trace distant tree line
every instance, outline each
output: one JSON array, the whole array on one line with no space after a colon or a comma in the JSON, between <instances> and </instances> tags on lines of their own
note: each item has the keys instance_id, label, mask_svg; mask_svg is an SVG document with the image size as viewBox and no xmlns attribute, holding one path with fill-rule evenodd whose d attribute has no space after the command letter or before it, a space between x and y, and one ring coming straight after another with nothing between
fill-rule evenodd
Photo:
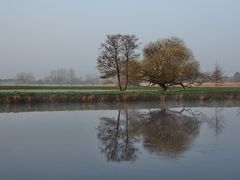
<instances>
[{"instance_id":1,"label":"distant tree line","mask_svg":"<svg viewBox=\"0 0 240 180\"><path fill-rule=\"evenodd\" d=\"M35 75L34 77L33 73L23 72L19 72L21 73L17 73L15 77L15 81L18 85L19 84L34 83L35 79Z\"/></svg>"},{"instance_id":2,"label":"distant tree line","mask_svg":"<svg viewBox=\"0 0 240 180\"><path fill-rule=\"evenodd\" d=\"M49 75L44 78L44 82L48 84L76 84L74 83L79 82L79 79L76 77L75 72L73 69L70 69L68 70L64 68L60 68L62 69L52 70L50 71Z\"/></svg>"},{"instance_id":3,"label":"distant tree line","mask_svg":"<svg viewBox=\"0 0 240 180\"><path fill-rule=\"evenodd\" d=\"M21 72L16 74L15 78L11 79L0 79L0 83L31 84L47 84L66 85L81 84L96 85L101 83L104 84L111 84L116 83L121 91L126 90L128 86L135 86L141 83L148 83L149 86L157 85L166 91L169 87L177 85L186 88L205 82L213 82L217 84L223 82L240 82L240 72L236 72L232 77L224 75L223 70L217 62L212 72L201 72L199 63L195 58L192 51L185 45L184 41L176 37L161 39L148 43L143 49L142 54L139 50L141 43L135 35L121 34L114 34L112 35L107 35L99 50L99 54L97 58L97 68L99 71L103 80L99 80L98 76L91 75L87 75L85 79L76 76L75 70L71 69L61 68L49 71L49 74L42 79L38 80L35 77L33 73L25 72Z\"/></svg>"},{"instance_id":4,"label":"distant tree line","mask_svg":"<svg viewBox=\"0 0 240 180\"><path fill-rule=\"evenodd\" d=\"M82 77L78 77L73 69L59 68L60 69L51 70L47 76L42 79L37 80L34 75L33 73L23 72L17 73L14 79L10 79L0 80L0 83L4 83L19 84L37 84L42 85L40 84L59 85L69 85L80 84L95 85L99 84L99 79L97 76L93 75L85 75L87 76L83 79Z\"/></svg>"},{"instance_id":5,"label":"distant tree line","mask_svg":"<svg viewBox=\"0 0 240 180\"><path fill-rule=\"evenodd\" d=\"M216 63L212 72L207 72L203 73L205 78L205 81L208 82L212 82L218 84L216 83L227 82L240 82L240 72L236 72L231 76L225 74L221 67L218 63Z\"/></svg>"},{"instance_id":6,"label":"distant tree line","mask_svg":"<svg viewBox=\"0 0 240 180\"><path fill-rule=\"evenodd\" d=\"M23 72L19 73L13 78L4 79L0 79L0 84L36 84L40 85L43 84L47 84L52 85L50 84L63 85L74 85L78 84L89 85L98 85L96 84L110 85L115 84L115 79L114 77L101 80L95 75L88 75L83 79L82 77L78 77L75 75L75 71L74 71L67 75L68 70L66 69L60 68L62 69L52 70L50 71L49 75L42 79L36 79L33 73L29 73ZM214 72L206 72L201 75L203 78L205 83L206 82L220 83L223 82L240 82L240 72L235 72L233 76L229 76L225 75L224 74L222 70L220 70L220 74L218 68L215 67L213 71ZM139 62L134 61L130 61L129 64L130 64L129 69L129 82L128 84L132 86L137 86L142 82L144 82L141 78L138 73L140 68L140 66ZM219 72L216 72L216 68L217 70ZM220 69L221 69L219 65L218 65Z\"/></svg>"}]
</instances>

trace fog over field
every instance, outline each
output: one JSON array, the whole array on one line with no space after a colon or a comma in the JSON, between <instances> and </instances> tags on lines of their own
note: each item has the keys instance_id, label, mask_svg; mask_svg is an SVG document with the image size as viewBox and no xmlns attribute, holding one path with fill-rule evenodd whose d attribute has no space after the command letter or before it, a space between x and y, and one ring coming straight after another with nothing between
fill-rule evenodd
<instances>
[{"instance_id":1,"label":"fog over field","mask_svg":"<svg viewBox=\"0 0 240 180\"><path fill-rule=\"evenodd\" d=\"M149 42L161 38L166 38L171 36L175 36L184 40L187 46L191 48L196 58L200 62L202 71L212 71L216 62L220 64L224 72L231 75L235 72L239 71L240 63L240 38L239 34L240 30L240 21L237 20L240 15L240 1L236 0L204 0L200 1L194 0L172 0L168 1L156 0L123 0L119 1L107 0L98 1L94 0L83 1L79 0L43 0L39 1L27 0L0 0L0 7L0 78L10 78L15 76L17 72L32 72L38 78L42 78L49 73L52 69L61 68L73 68L78 76L84 76L88 74L98 75L96 67L96 59L98 55L98 49L100 45L104 40L107 34L121 33L134 34L139 38L142 43L141 49Z\"/></svg>"}]
</instances>

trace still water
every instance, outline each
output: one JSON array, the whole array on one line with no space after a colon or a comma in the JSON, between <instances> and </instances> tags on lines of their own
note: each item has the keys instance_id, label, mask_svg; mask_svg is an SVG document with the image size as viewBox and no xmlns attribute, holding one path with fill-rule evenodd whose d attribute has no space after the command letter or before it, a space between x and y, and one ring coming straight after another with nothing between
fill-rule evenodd
<instances>
[{"instance_id":1,"label":"still water","mask_svg":"<svg viewBox=\"0 0 240 180\"><path fill-rule=\"evenodd\" d=\"M31 107L17 106L0 108L0 179L7 180L25 180L82 179L175 179L240 179L240 140L240 106L233 104L221 105L215 103L210 105L187 104L183 105L172 105L146 104L130 105L122 104L113 106L109 105L44 105Z\"/></svg>"}]
</instances>

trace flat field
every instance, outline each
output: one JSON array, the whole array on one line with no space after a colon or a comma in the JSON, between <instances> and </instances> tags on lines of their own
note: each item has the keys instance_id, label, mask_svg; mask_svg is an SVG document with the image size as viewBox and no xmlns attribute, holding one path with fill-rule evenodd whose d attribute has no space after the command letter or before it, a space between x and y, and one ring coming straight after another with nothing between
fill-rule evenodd
<instances>
[{"instance_id":1,"label":"flat field","mask_svg":"<svg viewBox=\"0 0 240 180\"><path fill-rule=\"evenodd\" d=\"M203 86L188 88L184 89L179 87L172 87L165 91L158 87L147 87L143 86L135 87L130 87L125 91L121 91L117 88L119 87L109 86L0 86L0 95L4 95L25 94L117 94L143 94L193 94L197 93L204 94L220 92L239 92L240 94L240 86L216 86L218 87L211 85L213 86Z\"/></svg>"}]
</instances>

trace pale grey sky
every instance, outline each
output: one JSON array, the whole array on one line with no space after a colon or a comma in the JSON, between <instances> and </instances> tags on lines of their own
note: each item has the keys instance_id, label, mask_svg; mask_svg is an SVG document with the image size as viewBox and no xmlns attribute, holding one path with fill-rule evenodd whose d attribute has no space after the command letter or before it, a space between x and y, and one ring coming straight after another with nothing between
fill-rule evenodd
<instances>
[{"instance_id":1,"label":"pale grey sky","mask_svg":"<svg viewBox=\"0 0 240 180\"><path fill-rule=\"evenodd\" d=\"M64 67L74 69L78 75L97 74L96 61L99 46L107 34L122 33L135 34L141 41L144 45L150 41L171 36L176 36L184 40L188 47L192 49L196 58L201 64L202 70L207 71L211 71L217 61L222 67L225 73L230 74L240 70L240 0L120 0L54 0L0 0L0 78L7 78L14 77L17 72L33 72L38 78L42 78L52 69Z\"/></svg>"}]
</instances>

